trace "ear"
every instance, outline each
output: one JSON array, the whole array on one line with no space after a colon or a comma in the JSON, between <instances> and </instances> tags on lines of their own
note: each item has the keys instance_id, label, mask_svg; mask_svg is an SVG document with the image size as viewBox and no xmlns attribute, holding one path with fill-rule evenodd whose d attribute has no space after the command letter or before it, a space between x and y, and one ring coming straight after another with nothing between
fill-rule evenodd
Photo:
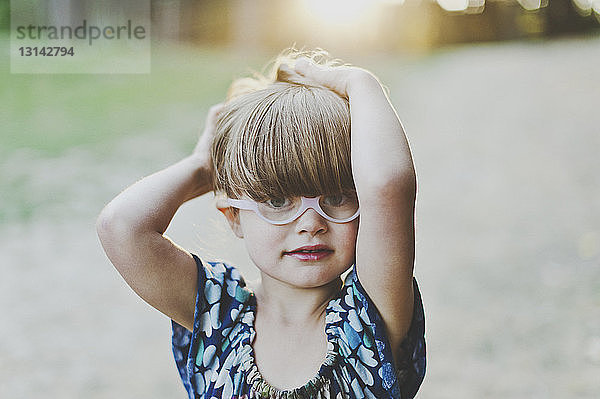
<instances>
[{"instance_id":1,"label":"ear","mask_svg":"<svg viewBox=\"0 0 600 399\"><path fill-rule=\"evenodd\" d=\"M223 213L227 220L234 234L239 238L243 238L243 234L240 223L239 214L239 210L230 206L223 197L216 200L216 206L219 211Z\"/></svg>"}]
</instances>

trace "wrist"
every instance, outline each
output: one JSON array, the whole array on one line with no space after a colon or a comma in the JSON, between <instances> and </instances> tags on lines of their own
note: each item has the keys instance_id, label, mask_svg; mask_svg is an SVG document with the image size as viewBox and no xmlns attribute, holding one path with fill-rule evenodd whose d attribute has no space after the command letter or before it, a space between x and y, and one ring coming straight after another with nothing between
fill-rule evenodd
<instances>
[{"instance_id":1,"label":"wrist","mask_svg":"<svg viewBox=\"0 0 600 399\"><path fill-rule=\"evenodd\" d=\"M181 161L192 176L189 188L189 194L185 201L189 200L213 190L213 182L212 161L209 156L202 152L195 152L190 155Z\"/></svg>"},{"instance_id":2,"label":"wrist","mask_svg":"<svg viewBox=\"0 0 600 399\"><path fill-rule=\"evenodd\" d=\"M184 160L191 168L200 170L204 169L208 169L208 170L212 169L212 161L210 155L205 151L201 151L195 150L192 154L188 155Z\"/></svg>"},{"instance_id":3,"label":"wrist","mask_svg":"<svg viewBox=\"0 0 600 399\"><path fill-rule=\"evenodd\" d=\"M363 69L358 68L352 72L348 78L346 86L346 92L349 98L352 96L354 92L359 91L366 90L381 89L381 85L377 78L373 74L368 71Z\"/></svg>"}]
</instances>

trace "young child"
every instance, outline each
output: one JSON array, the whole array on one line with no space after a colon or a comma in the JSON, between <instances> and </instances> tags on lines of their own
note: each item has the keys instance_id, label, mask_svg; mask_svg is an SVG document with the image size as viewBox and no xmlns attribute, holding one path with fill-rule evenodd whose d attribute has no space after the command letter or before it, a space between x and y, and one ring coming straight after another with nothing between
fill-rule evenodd
<instances>
[{"instance_id":1,"label":"young child","mask_svg":"<svg viewBox=\"0 0 600 399\"><path fill-rule=\"evenodd\" d=\"M410 149L400 122L379 81L367 70L332 63L322 52L304 53L289 51L276 61L271 77L246 78L233 83L226 102L210 109L205 131L191 156L132 185L109 203L99 216L97 230L105 251L118 271L137 294L173 320L173 350L180 375L190 398L413 398L425 374L424 317L420 295L413 275L416 180ZM225 263L204 261L174 244L164 233L178 207L189 200L212 191L217 195L217 208L223 213L236 236L244 240L249 256L260 272L260 282L248 287L236 268ZM350 269L344 281L339 277Z\"/></svg>"}]
</instances>

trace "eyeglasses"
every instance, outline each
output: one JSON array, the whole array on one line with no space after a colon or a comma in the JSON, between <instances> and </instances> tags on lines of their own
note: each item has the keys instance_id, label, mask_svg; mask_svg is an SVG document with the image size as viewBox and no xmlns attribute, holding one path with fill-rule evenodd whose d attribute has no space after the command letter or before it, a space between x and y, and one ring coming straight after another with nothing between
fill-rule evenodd
<instances>
[{"instance_id":1,"label":"eyeglasses","mask_svg":"<svg viewBox=\"0 0 600 399\"><path fill-rule=\"evenodd\" d=\"M241 209L254 211L259 217L268 222L275 225L282 225L290 223L299 217L309 208L313 209L326 220L337 223L346 223L356 219L360 214L357 196L353 195L335 194L337 195L323 195L316 197L308 197L272 198L263 202L256 202L251 200L235 199L228 198L227 201L230 206Z\"/></svg>"}]
</instances>

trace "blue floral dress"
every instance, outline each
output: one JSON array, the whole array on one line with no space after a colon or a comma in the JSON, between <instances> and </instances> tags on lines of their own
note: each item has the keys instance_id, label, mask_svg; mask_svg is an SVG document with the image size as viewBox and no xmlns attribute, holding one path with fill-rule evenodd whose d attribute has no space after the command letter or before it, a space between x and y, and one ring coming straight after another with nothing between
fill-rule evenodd
<instances>
[{"instance_id":1,"label":"blue floral dress","mask_svg":"<svg viewBox=\"0 0 600 399\"><path fill-rule=\"evenodd\" d=\"M250 291L236 268L223 263L202 261L194 255L198 268L198 291L192 332L173 321L173 352L180 375L190 399L310 398L413 398L425 375L424 314L419 290L414 279L414 309L412 323L398 355L398 368L394 370L392 353L381 317L358 280L354 265L337 296L330 301L326 310L326 330L328 345L328 353L316 376L303 386L290 390L280 390L271 386L262 378L254 361L254 353L251 345L255 337L254 318L257 304L255 295Z\"/></svg>"}]
</instances>

